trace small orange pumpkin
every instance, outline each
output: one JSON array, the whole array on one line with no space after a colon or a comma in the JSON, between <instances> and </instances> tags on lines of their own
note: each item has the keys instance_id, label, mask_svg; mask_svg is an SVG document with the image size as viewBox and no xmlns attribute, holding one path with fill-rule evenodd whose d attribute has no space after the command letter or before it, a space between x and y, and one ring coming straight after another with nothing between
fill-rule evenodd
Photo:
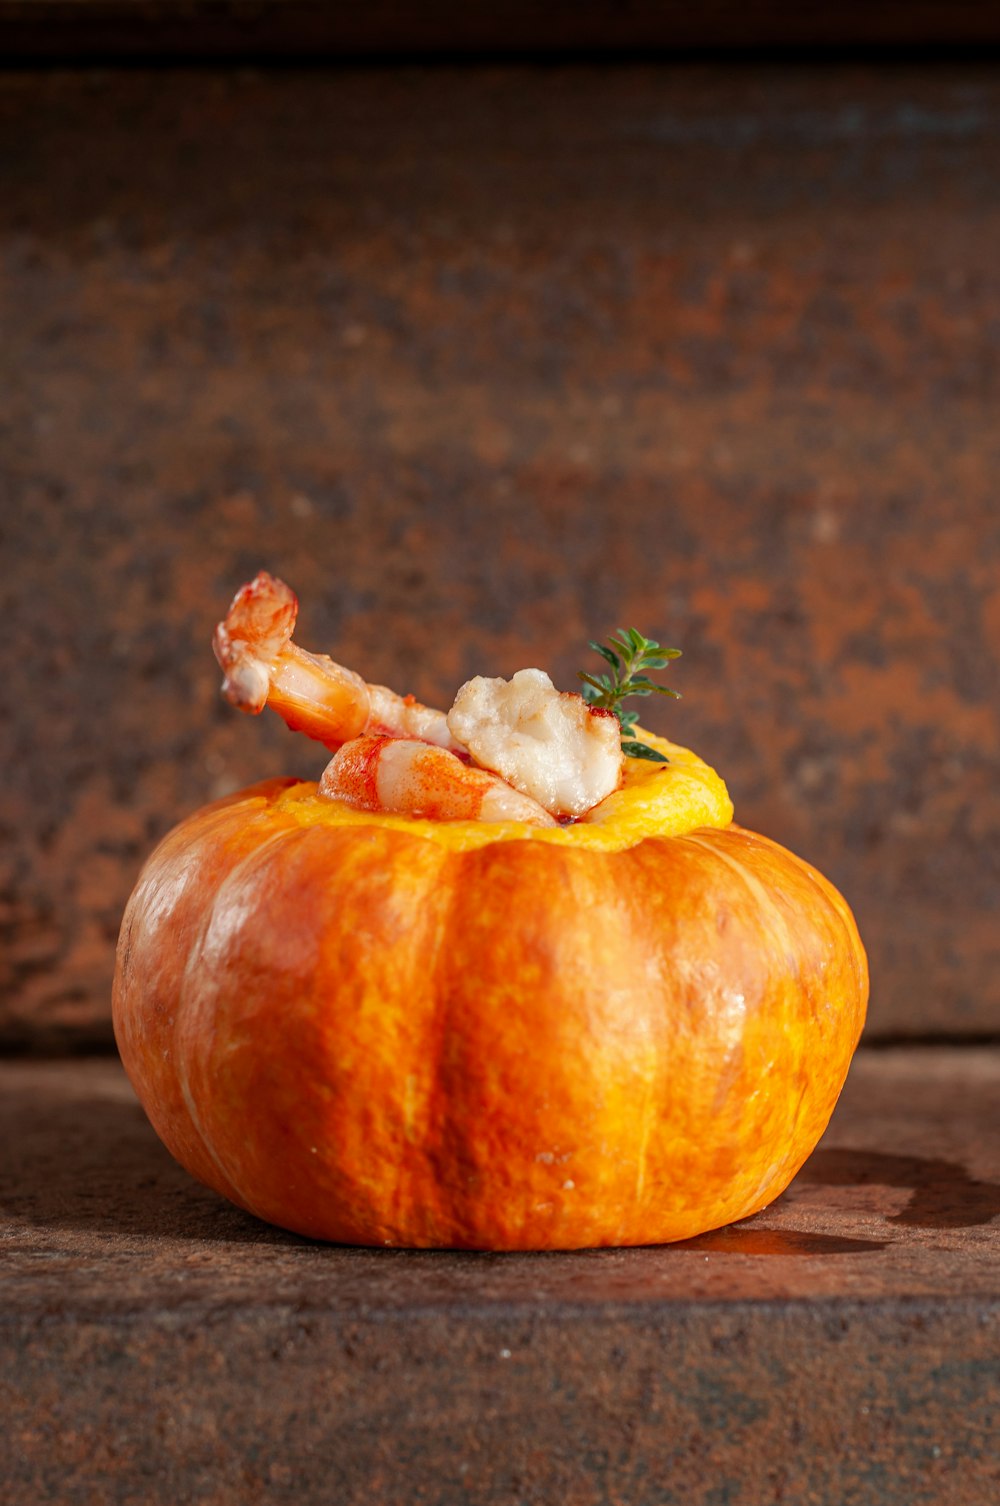
<instances>
[{"instance_id":1,"label":"small orange pumpkin","mask_svg":"<svg viewBox=\"0 0 1000 1506\"><path fill-rule=\"evenodd\" d=\"M643 733L672 760L665 766L628 760L626 782L594 822L550 830L366 814L317 797L315 784L272 780L201 810L170 833L148 861L123 920L114 993L114 1023L124 1065L153 1125L173 1155L195 1176L256 1216L303 1234L352 1244L504 1250L564 1249L677 1241L757 1212L782 1192L825 1130L863 1026L868 983L865 955L848 905L819 873L771 841L735 826L725 785L695 754Z\"/></svg>"}]
</instances>

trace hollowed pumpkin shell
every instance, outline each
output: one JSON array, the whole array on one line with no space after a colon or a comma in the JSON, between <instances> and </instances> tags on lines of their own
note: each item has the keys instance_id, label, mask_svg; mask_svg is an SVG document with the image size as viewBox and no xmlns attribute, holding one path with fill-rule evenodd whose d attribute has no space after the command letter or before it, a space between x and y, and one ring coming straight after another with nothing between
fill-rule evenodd
<instances>
[{"instance_id":1,"label":"hollowed pumpkin shell","mask_svg":"<svg viewBox=\"0 0 1000 1506\"><path fill-rule=\"evenodd\" d=\"M735 826L723 781L688 751L654 738L670 765L630 764L627 784L602 807L600 821L549 831L365 815L317 798L314 785L277 779L200 810L169 834L148 861L123 920L114 995L115 1028L124 1065L156 1131L192 1174L256 1216L307 1235L351 1244L517 1250L656 1243L689 1237L758 1211L782 1191L820 1138L838 1097L865 1018L868 969L849 907L822 875L771 841Z\"/></svg>"}]
</instances>

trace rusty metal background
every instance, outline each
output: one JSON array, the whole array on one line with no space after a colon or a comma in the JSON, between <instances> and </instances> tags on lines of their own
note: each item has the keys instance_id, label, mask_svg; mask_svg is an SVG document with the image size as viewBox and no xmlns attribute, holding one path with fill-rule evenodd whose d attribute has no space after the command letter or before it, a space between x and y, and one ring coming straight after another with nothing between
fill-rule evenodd
<instances>
[{"instance_id":1,"label":"rusty metal background","mask_svg":"<svg viewBox=\"0 0 1000 1506\"><path fill-rule=\"evenodd\" d=\"M285 575L302 595L302 640L420 697L446 702L465 675L541 663L569 685L590 637L628 620L685 648L676 681L686 698L653 720L724 770L742 823L763 829L827 870L854 904L873 962L872 1031L892 1035L995 1033L1000 1022L998 718L1000 393L1000 81L988 68L698 68L412 69L323 72L24 72L0 77L0 422L4 651L0 808L1 1034L7 1047L106 1045L111 954L122 905L149 844L193 805L274 771L316 773L323 759L271 723L241 720L219 702L208 633L230 591L262 563Z\"/></svg>"},{"instance_id":2,"label":"rusty metal background","mask_svg":"<svg viewBox=\"0 0 1000 1506\"><path fill-rule=\"evenodd\" d=\"M812 1501L825 1506L993 1506L1000 1494L996 1425L1000 1396L1000 1122L1000 1052L950 1048L861 1053L826 1139L780 1202L750 1221L672 1248L535 1256L494 1256L351 1250L315 1244L257 1223L189 1180L156 1142L115 1063L0 1063L0 1231L4 1254L4 1318L0 1328L0 1478L5 1506L63 1503L316 1503L469 1506L754 1506Z\"/></svg>"}]
</instances>

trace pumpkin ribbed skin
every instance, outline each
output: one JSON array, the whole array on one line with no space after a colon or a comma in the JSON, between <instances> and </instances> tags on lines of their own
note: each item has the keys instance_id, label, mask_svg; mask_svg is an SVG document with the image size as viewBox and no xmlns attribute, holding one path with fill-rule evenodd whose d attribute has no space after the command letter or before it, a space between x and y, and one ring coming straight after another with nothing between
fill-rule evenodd
<instances>
[{"instance_id":1,"label":"pumpkin ribbed skin","mask_svg":"<svg viewBox=\"0 0 1000 1506\"><path fill-rule=\"evenodd\" d=\"M595 852L531 840L504 840L462 851L379 822L338 825L284 798L293 781L271 781L193 815L166 838L148 862L123 921L114 998L115 1027L123 1062L153 1125L174 1156L198 1178L262 1219L317 1238L358 1244L515 1250L657 1243L688 1237L758 1211L782 1191L816 1144L837 1100L864 1021L868 979L864 952L848 906L822 876L771 841L734 826L642 840L618 852Z\"/></svg>"}]
</instances>

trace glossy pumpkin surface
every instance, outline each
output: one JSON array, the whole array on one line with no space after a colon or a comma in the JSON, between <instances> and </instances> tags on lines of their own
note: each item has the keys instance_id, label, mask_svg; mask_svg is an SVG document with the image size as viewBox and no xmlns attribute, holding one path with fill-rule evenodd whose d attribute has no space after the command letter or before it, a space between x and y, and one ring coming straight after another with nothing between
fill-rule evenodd
<instances>
[{"instance_id":1,"label":"glossy pumpkin surface","mask_svg":"<svg viewBox=\"0 0 1000 1506\"><path fill-rule=\"evenodd\" d=\"M198 812L169 834L147 863L123 921L113 1001L121 1058L155 1128L174 1156L196 1176L258 1217L307 1235L357 1244L514 1250L656 1243L688 1237L758 1211L783 1190L825 1130L864 1023L867 962L848 905L819 873L772 842L733 825L726 787L695 755L658 739L670 766L637 765L598 822L548 831L365 815L317 798L314 785L273 780Z\"/></svg>"}]
</instances>

